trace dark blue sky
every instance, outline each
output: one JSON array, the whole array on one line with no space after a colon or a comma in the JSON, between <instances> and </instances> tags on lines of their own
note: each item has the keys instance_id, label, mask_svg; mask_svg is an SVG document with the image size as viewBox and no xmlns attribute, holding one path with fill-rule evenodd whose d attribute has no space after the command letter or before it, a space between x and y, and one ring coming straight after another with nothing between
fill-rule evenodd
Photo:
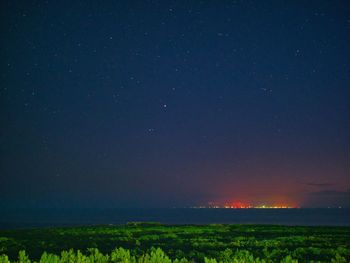
<instances>
[{"instance_id":1,"label":"dark blue sky","mask_svg":"<svg viewBox=\"0 0 350 263\"><path fill-rule=\"evenodd\" d=\"M19 207L168 207L239 201L255 204L283 204L307 206L350 206L350 200L350 4L345 1L1 1L1 130L0 205Z\"/></svg>"}]
</instances>

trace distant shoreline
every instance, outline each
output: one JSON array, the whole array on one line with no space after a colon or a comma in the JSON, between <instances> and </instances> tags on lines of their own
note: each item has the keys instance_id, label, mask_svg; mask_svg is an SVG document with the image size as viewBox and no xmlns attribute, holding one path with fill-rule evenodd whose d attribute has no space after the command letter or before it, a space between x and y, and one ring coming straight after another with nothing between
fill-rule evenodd
<instances>
[{"instance_id":1,"label":"distant shoreline","mask_svg":"<svg viewBox=\"0 0 350 263\"><path fill-rule=\"evenodd\" d=\"M104 209L47 209L7 210L2 210L2 215L0 219L0 229L10 229L50 227L92 225L121 225L130 222L159 222L163 224L183 225L190 224L197 225L216 224L281 225L291 226L295 225L300 226L350 226L350 209L346 208L287 208L251 208L247 209L237 208L178 208L156 209L133 209L129 208L119 209Z\"/></svg>"}]
</instances>

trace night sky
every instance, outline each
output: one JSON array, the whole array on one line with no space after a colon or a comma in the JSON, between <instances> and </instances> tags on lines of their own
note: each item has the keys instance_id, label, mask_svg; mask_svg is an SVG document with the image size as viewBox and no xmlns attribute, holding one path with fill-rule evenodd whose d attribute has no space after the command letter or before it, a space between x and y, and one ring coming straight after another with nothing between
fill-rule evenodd
<instances>
[{"instance_id":1,"label":"night sky","mask_svg":"<svg viewBox=\"0 0 350 263\"><path fill-rule=\"evenodd\" d=\"M20 1L1 1L1 26L0 199L0 207L34 208L45 207L186 207L211 203L222 204L236 202L273 205L282 204L307 207L334 206L350 206L350 5L347 1Z\"/></svg>"}]
</instances>

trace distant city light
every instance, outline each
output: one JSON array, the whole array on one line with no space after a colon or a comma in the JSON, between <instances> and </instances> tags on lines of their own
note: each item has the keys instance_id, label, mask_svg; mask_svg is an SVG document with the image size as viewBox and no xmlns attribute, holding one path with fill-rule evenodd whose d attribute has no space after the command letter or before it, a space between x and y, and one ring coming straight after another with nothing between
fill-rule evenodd
<instances>
[{"instance_id":1,"label":"distant city light","mask_svg":"<svg viewBox=\"0 0 350 263\"><path fill-rule=\"evenodd\" d=\"M253 205L244 203L239 201L236 201L229 204L223 204L225 205L218 204L211 202L207 204L209 205L194 206L190 208L207 208L214 209L293 209L300 208L299 206L295 205L280 204L274 205L264 205L266 204L260 205Z\"/></svg>"}]
</instances>

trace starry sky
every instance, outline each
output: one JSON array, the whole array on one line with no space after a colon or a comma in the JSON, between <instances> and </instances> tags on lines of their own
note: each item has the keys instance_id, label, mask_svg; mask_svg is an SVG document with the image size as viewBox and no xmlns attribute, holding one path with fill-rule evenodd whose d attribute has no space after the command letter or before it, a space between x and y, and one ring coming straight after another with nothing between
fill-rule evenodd
<instances>
[{"instance_id":1,"label":"starry sky","mask_svg":"<svg viewBox=\"0 0 350 263\"><path fill-rule=\"evenodd\" d=\"M308 207L333 206L350 206L350 5L348 1L82 1L12 1L1 1L1 27L0 196L0 207L179 207L240 201L251 204L284 204Z\"/></svg>"}]
</instances>

